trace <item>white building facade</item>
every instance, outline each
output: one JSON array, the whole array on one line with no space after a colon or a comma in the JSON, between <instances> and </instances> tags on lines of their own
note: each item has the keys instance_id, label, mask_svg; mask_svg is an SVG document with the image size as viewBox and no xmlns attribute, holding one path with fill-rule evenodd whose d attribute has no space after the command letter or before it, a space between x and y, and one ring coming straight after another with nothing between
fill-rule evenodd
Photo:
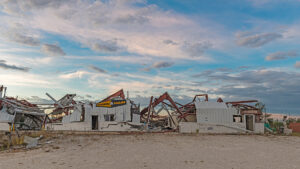
<instances>
[{"instance_id":1,"label":"white building facade","mask_svg":"<svg viewBox=\"0 0 300 169\"><path fill-rule=\"evenodd\" d=\"M133 110L132 105L129 99L126 99L126 104L120 105L113 107L101 107L97 106L97 103L91 103L79 104L75 105L74 110L71 114L64 116L61 124L48 124L49 128L55 130L65 130L88 131L135 131L141 126L140 121L140 115Z\"/></svg>"},{"instance_id":2,"label":"white building facade","mask_svg":"<svg viewBox=\"0 0 300 169\"><path fill-rule=\"evenodd\" d=\"M255 115L251 114L247 114L241 115L239 111L236 107L231 107L222 102L221 103L217 102L195 101L196 113L197 122L181 122L179 125L179 131L182 133L247 133L245 132L254 133L264 133L264 123L260 123L255 122Z\"/></svg>"}]
</instances>

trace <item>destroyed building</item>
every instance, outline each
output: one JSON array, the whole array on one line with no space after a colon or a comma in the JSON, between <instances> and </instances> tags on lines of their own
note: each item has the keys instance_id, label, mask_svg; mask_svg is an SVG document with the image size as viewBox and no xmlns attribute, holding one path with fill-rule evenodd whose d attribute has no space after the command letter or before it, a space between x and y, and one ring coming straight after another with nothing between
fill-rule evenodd
<instances>
[{"instance_id":1,"label":"destroyed building","mask_svg":"<svg viewBox=\"0 0 300 169\"><path fill-rule=\"evenodd\" d=\"M244 103L248 103L259 102L256 100L244 101L232 102L228 102L224 103L220 98L215 102L208 101L207 95L204 101L195 98L192 103L195 105L196 115L197 122L181 122L179 125L179 131L182 133L243 133L247 132L252 133L264 133L264 123L262 120L262 110L253 106Z\"/></svg>"},{"instance_id":2,"label":"destroyed building","mask_svg":"<svg viewBox=\"0 0 300 169\"><path fill-rule=\"evenodd\" d=\"M49 130L63 130L86 131L137 131L141 130L146 131L178 131L182 133L264 133L264 125L262 109L258 106L252 105L260 103L256 100L229 102L225 102L220 98L215 101L208 101L208 94L202 94L196 95L190 103L185 104L181 104L173 100L170 95L166 92L157 98L151 97L149 104L140 111L140 106L135 104L132 100L126 98L122 89L115 93L100 101L94 102L89 101L85 102L73 100L76 94L67 94L57 101L50 94L46 93L47 96L52 99L54 103L41 105L33 104L28 101L6 96L6 88L1 85L0 96L0 122L10 124L10 129L15 128L19 130L39 130L45 127ZM45 109L52 110L46 114Z\"/></svg>"},{"instance_id":3,"label":"destroyed building","mask_svg":"<svg viewBox=\"0 0 300 169\"><path fill-rule=\"evenodd\" d=\"M89 131L135 131L142 126L140 123L139 106L135 105L130 99L126 98L122 90L121 90L98 102L78 103L75 104L71 107L72 111L60 111L65 114L62 118L60 122L55 122L55 118L53 123L48 123L47 128L55 130L66 130ZM58 112L56 109L54 112Z\"/></svg>"},{"instance_id":4,"label":"destroyed building","mask_svg":"<svg viewBox=\"0 0 300 169\"><path fill-rule=\"evenodd\" d=\"M9 129L12 130L39 130L43 128L45 124L47 119L47 115L45 114L43 109L40 108L37 104L33 104L25 100L15 98L6 96L6 87L2 86L0 86L0 123L4 123L9 124Z\"/></svg>"},{"instance_id":5,"label":"destroyed building","mask_svg":"<svg viewBox=\"0 0 300 169\"><path fill-rule=\"evenodd\" d=\"M176 102L175 102L167 92L159 97L154 99L151 96L149 106L144 108L141 112L141 120L146 126L148 130L159 129L163 130L170 129L184 133L243 133L247 132L252 133L264 133L264 123L262 120L262 113L261 109L251 105L248 103L258 103L257 100L242 101L234 102L228 102L224 103L220 97L216 102L208 101L208 94L199 94L194 97L193 101L184 105Z\"/></svg>"},{"instance_id":6,"label":"destroyed building","mask_svg":"<svg viewBox=\"0 0 300 169\"><path fill-rule=\"evenodd\" d=\"M145 124L147 129L154 130L172 130L176 131L178 128L178 124L182 119L187 120L187 116L191 117L190 116L190 112L189 114L190 109L184 109L188 107L188 106L184 107L184 106L174 101L171 97L167 92L166 92L157 98L151 97L150 100L149 106L144 108L141 112L141 121Z\"/></svg>"}]
</instances>

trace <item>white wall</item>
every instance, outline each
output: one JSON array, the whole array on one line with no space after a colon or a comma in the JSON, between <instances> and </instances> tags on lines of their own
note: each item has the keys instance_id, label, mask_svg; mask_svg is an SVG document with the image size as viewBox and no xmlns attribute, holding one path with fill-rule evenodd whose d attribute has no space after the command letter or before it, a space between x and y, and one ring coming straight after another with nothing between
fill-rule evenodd
<instances>
[{"instance_id":1,"label":"white wall","mask_svg":"<svg viewBox=\"0 0 300 169\"><path fill-rule=\"evenodd\" d=\"M100 107L96 107L96 105L94 102L92 105L88 103L89 104L84 104L85 110L85 122L90 122L91 124L91 116L96 115L98 115L98 118L99 122L104 122L105 120L104 115L113 114L115 117L115 121L119 122L130 121L131 121L131 105L129 100L127 100L126 105L119 106L110 108ZM72 114L68 115L69 116L64 116L62 122L64 123L75 122L79 122L80 120L81 115L82 111L81 105L77 105L79 106L76 106Z\"/></svg>"},{"instance_id":2,"label":"white wall","mask_svg":"<svg viewBox=\"0 0 300 169\"><path fill-rule=\"evenodd\" d=\"M203 124L192 122L180 122L179 125L179 132L182 133L220 133L218 134L225 133L243 133L245 132L241 127L241 129L237 126L222 125L212 124Z\"/></svg>"},{"instance_id":3,"label":"white wall","mask_svg":"<svg viewBox=\"0 0 300 169\"><path fill-rule=\"evenodd\" d=\"M111 114L115 115L115 121L120 122L130 121L131 119L131 105L129 100L127 100L126 105L119 106L110 108L100 107L96 107L96 104L93 104L93 106L91 110L90 111L90 116L94 115L98 115L99 117L99 122L105 122L104 115ZM85 120L87 120L91 121L91 117L88 117L90 118ZM88 114L87 112L86 110L86 114Z\"/></svg>"},{"instance_id":4,"label":"white wall","mask_svg":"<svg viewBox=\"0 0 300 169\"><path fill-rule=\"evenodd\" d=\"M81 131L92 130L92 116L98 116L98 129L101 131L127 131L132 130L130 126L123 123L119 124L121 122L130 122L131 120L131 104L129 100L128 99L125 105L110 108L100 107L96 107L96 103L90 104L86 104L84 105L85 109L85 117L84 122L77 122L80 121L81 112L81 106L75 109L73 113L63 118L63 125L52 125L55 127L51 127L55 130L76 130ZM112 113L115 117L115 121L110 122L106 122L104 116L104 115L108 115ZM134 123L140 123L140 116L138 115L134 115L133 117Z\"/></svg>"},{"instance_id":5,"label":"white wall","mask_svg":"<svg viewBox=\"0 0 300 169\"><path fill-rule=\"evenodd\" d=\"M0 131L9 131L9 124L7 123L1 123L0 121Z\"/></svg>"},{"instance_id":6,"label":"white wall","mask_svg":"<svg viewBox=\"0 0 300 169\"><path fill-rule=\"evenodd\" d=\"M49 130L57 130L74 131L90 131L91 129L91 124L86 122L74 122L72 123L55 124L49 123L50 124L46 124L46 129Z\"/></svg>"},{"instance_id":7,"label":"white wall","mask_svg":"<svg viewBox=\"0 0 300 169\"><path fill-rule=\"evenodd\" d=\"M233 120L233 115L237 115L238 114L238 110L236 108L228 107L227 107L225 103L211 102L195 102L196 108L196 112L197 122L200 123L208 123L225 124L229 124L234 123Z\"/></svg>"},{"instance_id":8,"label":"white wall","mask_svg":"<svg viewBox=\"0 0 300 169\"><path fill-rule=\"evenodd\" d=\"M263 134L264 132L265 127L264 129L264 123L263 122L261 123L254 123L254 132L257 133Z\"/></svg>"}]
</instances>

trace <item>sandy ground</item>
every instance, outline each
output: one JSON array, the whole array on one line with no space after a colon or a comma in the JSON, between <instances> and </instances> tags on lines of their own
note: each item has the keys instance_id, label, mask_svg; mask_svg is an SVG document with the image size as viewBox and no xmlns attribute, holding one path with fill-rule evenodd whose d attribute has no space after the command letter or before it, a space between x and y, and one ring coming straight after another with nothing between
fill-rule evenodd
<instances>
[{"instance_id":1,"label":"sandy ground","mask_svg":"<svg viewBox=\"0 0 300 169\"><path fill-rule=\"evenodd\" d=\"M236 169L298 169L300 168L300 137L284 136L233 135L191 135L169 134L144 134L140 135L92 135L88 136L82 135L76 135L62 136L53 140L55 143L44 145L40 148L28 151L14 152L0 152L0 169L56 169L67 168L90 169L175 169L196 169L200 168L209 169L217 169L221 168Z\"/></svg>"}]
</instances>

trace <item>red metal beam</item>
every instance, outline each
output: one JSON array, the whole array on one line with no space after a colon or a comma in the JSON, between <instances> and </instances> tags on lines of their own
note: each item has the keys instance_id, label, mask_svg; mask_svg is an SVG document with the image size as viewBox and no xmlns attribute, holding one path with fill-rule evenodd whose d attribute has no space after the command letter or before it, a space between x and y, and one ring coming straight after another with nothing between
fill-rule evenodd
<instances>
[{"instance_id":1,"label":"red metal beam","mask_svg":"<svg viewBox=\"0 0 300 169\"><path fill-rule=\"evenodd\" d=\"M206 97L205 98L205 101L208 101L208 94L197 94L199 95L195 95L195 98L194 96L193 103L195 101L197 97L202 96Z\"/></svg>"},{"instance_id":2,"label":"red metal beam","mask_svg":"<svg viewBox=\"0 0 300 169\"><path fill-rule=\"evenodd\" d=\"M262 115L262 114L261 110L255 107L255 106L239 103L235 103L231 105L237 107L241 108L241 112L242 116L244 114L249 114L249 113L251 114ZM247 103L255 102L255 100L250 101L252 102L249 102L243 101ZM246 112L248 113L245 113Z\"/></svg>"},{"instance_id":3,"label":"red metal beam","mask_svg":"<svg viewBox=\"0 0 300 169\"><path fill-rule=\"evenodd\" d=\"M238 106L250 109L259 109L254 106L249 105L245 104L233 104L233 106Z\"/></svg>"},{"instance_id":4,"label":"red metal beam","mask_svg":"<svg viewBox=\"0 0 300 169\"><path fill-rule=\"evenodd\" d=\"M179 113L182 115L182 113L179 108L178 108L176 104L173 100L166 91L163 95L161 95L157 100L156 98L152 104L152 107L156 107L157 105L161 103L165 100L168 100L171 104L177 111ZM149 106L145 108L141 111L141 116L148 112Z\"/></svg>"},{"instance_id":5,"label":"red metal beam","mask_svg":"<svg viewBox=\"0 0 300 169\"><path fill-rule=\"evenodd\" d=\"M222 98L218 98L217 102L221 103L222 101L223 103L223 99Z\"/></svg>"},{"instance_id":6,"label":"red metal beam","mask_svg":"<svg viewBox=\"0 0 300 169\"><path fill-rule=\"evenodd\" d=\"M258 100L249 100L245 101L236 101L230 102L226 102L226 104L232 104L232 105L236 104L247 103L251 103L258 102Z\"/></svg>"},{"instance_id":7,"label":"red metal beam","mask_svg":"<svg viewBox=\"0 0 300 169\"><path fill-rule=\"evenodd\" d=\"M35 104L33 104L25 100L19 100L15 98L11 97L6 97L5 99L16 102L16 103L21 104L24 106L31 107L37 107L37 105Z\"/></svg>"},{"instance_id":8,"label":"red metal beam","mask_svg":"<svg viewBox=\"0 0 300 169\"><path fill-rule=\"evenodd\" d=\"M148 125L150 118L150 113L152 106L152 104L153 96L151 96L149 105L147 111L148 112L147 123ZM152 113L152 115L153 115L153 114Z\"/></svg>"},{"instance_id":9,"label":"red metal beam","mask_svg":"<svg viewBox=\"0 0 300 169\"><path fill-rule=\"evenodd\" d=\"M123 89L120 90L113 94L109 96L101 101L99 102L104 102L110 100L115 97L119 97L118 96L122 98L123 99L125 99L125 95L124 94Z\"/></svg>"}]
</instances>

